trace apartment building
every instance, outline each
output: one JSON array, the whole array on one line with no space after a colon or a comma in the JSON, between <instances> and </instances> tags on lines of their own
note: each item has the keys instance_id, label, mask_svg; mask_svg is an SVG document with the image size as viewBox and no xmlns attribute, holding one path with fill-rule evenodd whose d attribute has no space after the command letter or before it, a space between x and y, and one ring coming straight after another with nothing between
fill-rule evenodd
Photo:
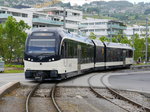
<instances>
[{"instance_id":1,"label":"apartment building","mask_svg":"<svg viewBox=\"0 0 150 112\"><path fill-rule=\"evenodd\" d=\"M3 7L0 6L0 23L4 22L9 17L7 16L12 16L18 21L22 20L30 26L31 28L32 29L36 27L63 27L64 25L64 19L63 15L64 13L64 9L59 7L55 7L39 9L32 8L22 9L17 9L13 8ZM82 19L82 12L80 11L68 9L65 9L66 15L65 19L66 23L65 25L66 29L72 32L76 32L77 33L79 25Z\"/></svg>"},{"instance_id":2,"label":"apartment building","mask_svg":"<svg viewBox=\"0 0 150 112\"><path fill-rule=\"evenodd\" d=\"M79 27L79 25L82 20L82 11L75 10L69 9L65 9L61 7L50 7L48 8L38 9L37 12L48 14L52 16L56 16L60 17L56 20L59 21L64 22L65 19L65 29L69 30L71 32L76 32L77 34Z\"/></svg>"},{"instance_id":3,"label":"apartment building","mask_svg":"<svg viewBox=\"0 0 150 112\"><path fill-rule=\"evenodd\" d=\"M142 38L144 38L146 34L146 26L141 26L135 25L133 26L128 26L126 30L125 31L126 36L130 38L135 34L137 34ZM150 31L149 33L150 29L150 26L148 26L148 35L150 35Z\"/></svg>"},{"instance_id":4,"label":"apartment building","mask_svg":"<svg viewBox=\"0 0 150 112\"><path fill-rule=\"evenodd\" d=\"M108 37L110 37L110 38L115 36L116 35L120 34L124 35L124 30L126 29L126 25L122 22L114 20L104 19L98 19L88 18L84 20L81 23L82 26L85 26L80 30L84 33L89 36L92 31L97 37L105 36Z\"/></svg>"}]
</instances>

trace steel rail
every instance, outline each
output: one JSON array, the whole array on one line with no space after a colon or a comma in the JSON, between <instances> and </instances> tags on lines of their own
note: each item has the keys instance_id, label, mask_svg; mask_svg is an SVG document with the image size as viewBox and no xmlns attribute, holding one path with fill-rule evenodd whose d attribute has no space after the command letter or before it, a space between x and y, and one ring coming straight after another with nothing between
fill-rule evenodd
<instances>
[{"instance_id":1,"label":"steel rail","mask_svg":"<svg viewBox=\"0 0 150 112\"><path fill-rule=\"evenodd\" d=\"M132 112L126 109L127 108L122 107L119 105L113 102L107 98L96 91L95 92L94 88L90 82L91 78L95 76L96 74L88 78L88 83L90 87L90 89L93 93L97 95L97 97L102 98L110 102L115 105L128 112Z\"/></svg>"},{"instance_id":2,"label":"steel rail","mask_svg":"<svg viewBox=\"0 0 150 112\"><path fill-rule=\"evenodd\" d=\"M136 105L137 107L142 109L146 111L146 112L150 112L150 108L143 105L139 103L137 103L137 102L130 99L122 95L116 91L112 88L108 86L106 86L108 85L104 83L104 80L103 80L106 75L103 75L101 79L102 84L114 95L117 95L119 98L124 100L128 102L133 105Z\"/></svg>"},{"instance_id":3,"label":"steel rail","mask_svg":"<svg viewBox=\"0 0 150 112\"><path fill-rule=\"evenodd\" d=\"M55 84L52 89L51 92L51 98L54 105L58 112L63 112L58 105L55 98L55 95L57 84Z\"/></svg>"},{"instance_id":4,"label":"steel rail","mask_svg":"<svg viewBox=\"0 0 150 112\"><path fill-rule=\"evenodd\" d=\"M29 102L31 97L36 90L39 86L41 83L38 83L29 93L26 99L26 112L30 112L29 109Z\"/></svg>"}]
</instances>

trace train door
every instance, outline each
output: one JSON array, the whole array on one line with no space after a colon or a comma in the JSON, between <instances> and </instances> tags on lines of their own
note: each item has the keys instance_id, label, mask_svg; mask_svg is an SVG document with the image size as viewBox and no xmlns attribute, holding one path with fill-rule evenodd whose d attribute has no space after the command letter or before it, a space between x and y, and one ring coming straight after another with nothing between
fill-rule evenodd
<instances>
[{"instance_id":1,"label":"train door","mask_svg":"<svg viewBox=\"0 0 150 112\"><path fill-rule=\"evenodd\" d=\"M127 65L126 64L126 50L123 50L123 66Z\"/></svg>"},{"instance_id":2,"label":"train door","mask_svg":"<svg viewBox=\"0 0 150 112\"><path fill-rule=\"evenodd\" d=\"M61 53L63 54L61 54L63 58L63 63L65 68L65 72L68 72L66 71L67 65L67 52L68 54L67 47L67 42L65 40L62 45L62 52Z\"/></svg>"},{"instance_id":3,"label":"train door","mask_svg":"<svg viewBox=\"0 0 150 112\"><path fill-rule=\"evenodd\" d=\"M78 74L81 74L81 46L79 44L77 47L77 54L78 62L77 66L78 70Z\"/></svg>"}]
</instances>

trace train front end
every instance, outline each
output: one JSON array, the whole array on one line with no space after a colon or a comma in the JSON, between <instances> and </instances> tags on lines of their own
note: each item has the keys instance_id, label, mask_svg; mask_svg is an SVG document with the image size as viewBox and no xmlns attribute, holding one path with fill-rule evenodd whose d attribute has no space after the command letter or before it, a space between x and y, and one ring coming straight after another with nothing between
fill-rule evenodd
<instances>
[{"instance_id":1,"label":"train front end","mask_svg":"<svg viewBox=\"0 0 150 112\"><path fill-rule=\"evenodd\" d=\"M64 69L60 66L63 66L61 60L59 53L60 46L61 40L62 39L57 30L37 30L37 31L33 31L28 37L26 41L25 51L24 56L24 62L25 66L24 69L25 73L25 77L26 79L42 81L43 80L58 80L62 79L62 76L60 76L60 73L64 72L61 70Z\"/></svg>"}]
</instances>

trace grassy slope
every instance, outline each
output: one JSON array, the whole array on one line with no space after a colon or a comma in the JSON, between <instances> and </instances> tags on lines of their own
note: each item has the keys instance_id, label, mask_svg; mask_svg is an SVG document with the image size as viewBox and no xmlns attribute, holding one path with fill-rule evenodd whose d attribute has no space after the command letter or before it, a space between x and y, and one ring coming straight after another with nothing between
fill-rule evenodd
<instances>
[{"instance_id":1,"label":"grassy slope","mask_svg":"<svg viewBox=\"0 0 150 112\"><path fill-rule=\"evenodd\" d=\"M23 68L24 70L24 66L22 65L16 65L7 64L5 65L5 69L4 73L23 73L24 72Z\"/></svg>"}]
</instances>

